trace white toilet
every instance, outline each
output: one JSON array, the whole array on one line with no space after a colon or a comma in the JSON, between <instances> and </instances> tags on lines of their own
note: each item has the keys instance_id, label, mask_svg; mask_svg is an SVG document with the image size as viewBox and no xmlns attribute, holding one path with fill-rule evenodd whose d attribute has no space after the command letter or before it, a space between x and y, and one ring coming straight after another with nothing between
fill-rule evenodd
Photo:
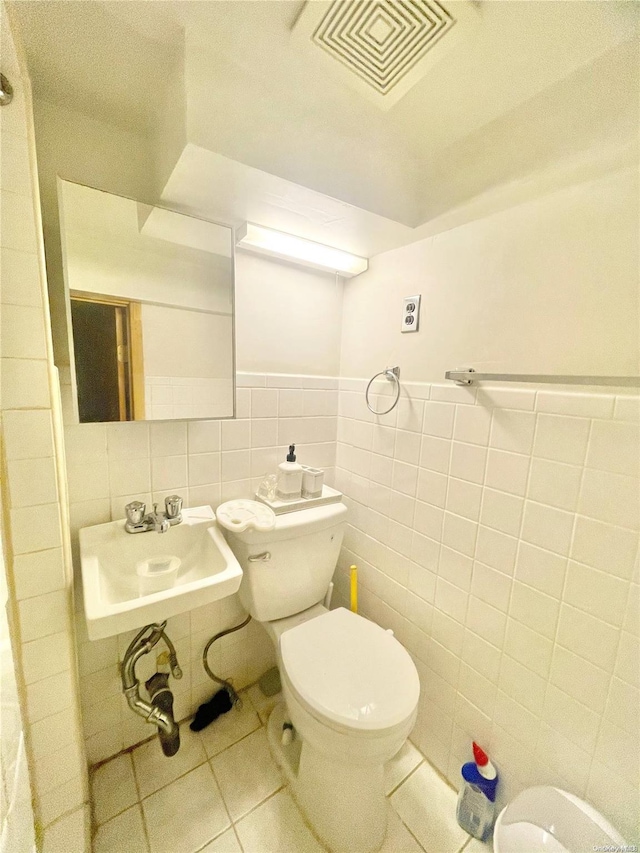
<instances>
[{"instance_id":1,"label":"white toilet","mask_svg":"<svg viewBox=\"0 0 640 853\"><path fill-rule=\"evenodd\" d=\"M347 508L340 502L279 515L274 529L263 533L254 529L228 534L229 542L244 571L239 594L244 606L256 620L264 624L275 644L287 711L301 744L299 763L290 777L293 793L316 833L332 851L374 851L382 844L386 829L386 806L383 781L383 765L398 752L412 729L417 711L420 679L408 653L390 632L342 607L330 612L322 605L334 572L344 533Z\"/></svg>"}]
</instances>

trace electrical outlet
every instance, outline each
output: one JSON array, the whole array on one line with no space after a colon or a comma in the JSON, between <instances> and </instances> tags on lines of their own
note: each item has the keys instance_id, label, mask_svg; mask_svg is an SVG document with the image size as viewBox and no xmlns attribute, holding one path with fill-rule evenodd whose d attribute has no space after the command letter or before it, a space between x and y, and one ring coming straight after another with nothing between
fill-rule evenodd
<instances>
[{"instance_id":1,"label":"electrical outlet","mask_svg":"<svg viewBox=\"0 0 640 853\"><path fill-rule=\"evenodd\" d=\"M421 295L413 295L415 296L405 297L403 301L402 326L402 333L417 332L419 329L419 319Z\"/></svg>"}]
</instances>

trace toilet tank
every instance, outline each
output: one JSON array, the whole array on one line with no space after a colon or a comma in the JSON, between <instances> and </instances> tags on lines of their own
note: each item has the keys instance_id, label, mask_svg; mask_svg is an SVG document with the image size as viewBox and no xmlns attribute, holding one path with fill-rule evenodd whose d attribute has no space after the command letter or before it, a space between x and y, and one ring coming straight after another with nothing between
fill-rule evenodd
<instances>
[{"instance_id":1,"label":"toilet tank","mask_svg":"<svg viewBox=\"0 0 640 853\"><path fill-rule=\"evenodd\" d=\"M277 515L275 528L267 533L249 529L241 533L226 532L228 542L243 570L239 594L243 605L256 620L263 622L284 618L306 609L323 600L335 569L343 539L347 508L342 502Z\"/></svg>"}]
</instances>

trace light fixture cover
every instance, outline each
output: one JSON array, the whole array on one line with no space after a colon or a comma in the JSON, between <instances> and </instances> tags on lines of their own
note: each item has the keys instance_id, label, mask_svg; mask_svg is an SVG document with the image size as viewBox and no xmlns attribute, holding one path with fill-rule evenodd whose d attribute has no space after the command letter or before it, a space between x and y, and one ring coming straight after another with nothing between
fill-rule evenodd
<instances>
[{"instance_id":1,"label":"light fixture cover","mask_svg":"<svg viewBox=\"0 0 640 853\"><path fill-rule=\"evenodd\" d=\"M261 254L291 261L318 269L336 272L345 277L352 277L368 270L368 260L345 251L290 234L247 222L236 231L236 245L240 248Z\"/></svg>"}]
</instances>

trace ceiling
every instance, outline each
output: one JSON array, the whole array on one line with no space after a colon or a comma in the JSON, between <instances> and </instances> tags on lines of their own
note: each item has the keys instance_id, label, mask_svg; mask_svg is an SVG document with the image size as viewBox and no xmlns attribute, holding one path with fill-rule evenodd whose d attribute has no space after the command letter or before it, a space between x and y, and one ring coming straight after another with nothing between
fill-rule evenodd
<instances>
[{"instance_id":1,"label":"ceiling","mask_svg":"<svg viewBox=\"0 0 640 853\"><path fill-rule=\"evenodd\" d=\"M270 194L271 203L302 223L322 219L324 230L336 209L341 213L334 221L351 221L355 233L369 230L366 242L373 245L382 221L390 243L410 242L434 220L500 186L514 183L569 157L631 143L637 135L638 45L639 4L611 0L472 2L477 23L440 54L436 45L427 71L391 108L383 109L352 85L325 51L300 36L296 22L306 14L303 0L203 0L192 2L137 0L21 0L13 4L20 22L36 97L70 105L99 119L161 140L168 116L181 126L172 191L184 198L187 186L201 197L199 212L220 217L221 198L228 198L235 218L234 187L240 173L248 208L264 209L261 191ZM194 177L205 161L208 179L195 186ZM463 0L443 0L455 15ZM332 4L311 0L314 12ZM179 189L178 176L187 170L190 176ZM167 80L180 83L179 97Z\"/></svg>"}]
</instances>

